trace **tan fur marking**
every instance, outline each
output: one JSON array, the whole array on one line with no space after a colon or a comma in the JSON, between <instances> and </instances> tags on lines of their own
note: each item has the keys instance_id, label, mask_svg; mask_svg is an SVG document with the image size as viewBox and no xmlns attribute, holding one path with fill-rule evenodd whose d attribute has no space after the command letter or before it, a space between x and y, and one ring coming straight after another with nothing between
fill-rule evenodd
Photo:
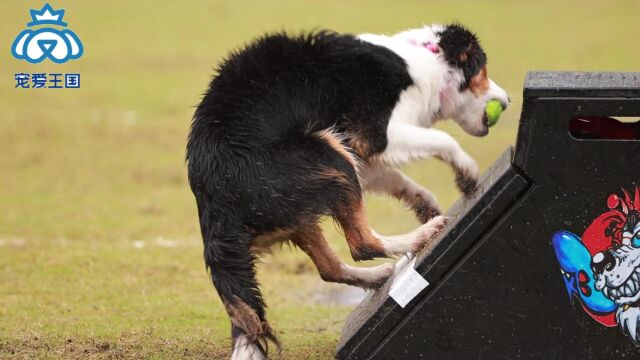
<instances>
[{"instance_id":1,"label":"tan fur marking","mask_svg":"<svg viewBox=\"0 0 640 360\"><path fill-rule=\"evenodd\" d=\"M329 246L321 232L321 228L317 224L313 224L302 229L292 237L292 241L304 251L311 258L323 280L330 282L336 282L373 289L378 288L393 274L393 267L390 263L374 267L353 267L343 263Z\"/></svg>"},{"instance_id":2,"label":"tan fur marking","mask_svg":"<svg viewBox=\"0 0 640 360\"><path fill-rule=\"evenodd\" d=\"M328 281L340 281L344 276L341 265L341 261L328 245L323 235L320 227L316 223L303 229L292 237L292 241L308 255L314 263L323 280Z\"/></svg>"},{"instance_id":3,"label":"tan fur marking","mask_svg":"<svg viewBox=\"0 0 640 360\"><path fill-rule=\"evenodd\" d=\"M371 259L377 257L381 257L385 256L384 246L372 233L366 217L364 203L361 198L359 201L353 202L349 208L345 208L342 212L336 216L343 230L353 258L357 261Z\"/></svg>"},{"instance_id":4,"label":"tan fur marking","mask_svg":"<svg viewBox=\"0 0 640 360\"><path fill-rule=\"evenodd\" d=\"M225 307L233 325L242 330L246 337L249 343L252 343L260 341L266 350L268 347L267 340L272 341L280 352L280 344L273 330L270 326L267 321L261 322L257 314L250 306L245 303L238 297L234 296L232 302L224 301Z\"/></svg>"},{"instance_id":5,"label":"tan fur marking","mask_svg":"<svg viewBox=\"0 0 640 360\"><path fill-rule=\"evenodd\" d=\"M345 146L342 141L336 133L330 129L324 129L326 130L319 131L315 133L320 139L324 141L341 155L357 170L359 166L354 154L347 150Z\"/></svg>"},{"instance_id":6,"label":"tan fur marking","mask_svg":"<svg viewBox=\"0 0 640 360\"><path fill-rule=\"evenodd\" d=\"M270 233L257 235L253 240L251 244L251 251L258 253L264 253L269 252L271 247L276 244L289 240L290 237L293 231L289 229L278 229Z\"/></svg>"},{"instance_id":7,"label":"tan fur marking","mask_svg":"<svg viewBox=\"0 0 640 360\"><path fill-rule=\"evenodd\" d=\"M360 194L358 187L360 183L355 183L348 175L343 172L333 168L323 167L320 171L314 172L311 181L314 178L325 181L331 181L337 183L341 187L347 190L351 197L352 201L362 198L358 195Z\"/></svg>"},{"instance_id":8,"label":"tan fur marking","mask_svg":"<svg viewBox=\"0 0 640 360\"><path fill-rule=\"evenodd\" d=\"M372 157L371 151L371 147L367 141L360 138L358 135L352 134L350 137L349 145L358 155L360 159L367 160L371 155Z\"/></svg>"},{"instance_id":9,"label":"tan fur marking","mask_svg":"<svg viewBox=\"0 0 640 360\"><path fill-rule=\"evenodd\" d=\"M470 89L476 97L481 96L489 90L490 86L487 69L486 65L479 71L480 72L471 79L469 86Z\"/></svg>"},{"instance_id":10,"label":"tan fur marking","mask_svg":"<svg viewBox=\"0 0 640 360\"><path fill-rule=\"evenodd\" d=\"M241 329L245 334L250 342L256 342L260 335L264 334L264 327L255 311L249 306L236 296L235 295L233 302L225 302L225 307L233 325Z\"/></svg>"}]
</instances>

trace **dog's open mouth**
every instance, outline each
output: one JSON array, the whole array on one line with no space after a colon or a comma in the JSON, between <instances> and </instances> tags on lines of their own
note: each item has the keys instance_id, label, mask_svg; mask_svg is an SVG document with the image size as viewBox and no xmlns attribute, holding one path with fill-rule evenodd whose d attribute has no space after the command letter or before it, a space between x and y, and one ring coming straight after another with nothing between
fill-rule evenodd
<instances>
[{"instance_id":1,"label":"dog's open mouth","mask_svg":"<svg viewBox=\"0 0 640 360\"><path fill-rule=\"evenodd\" d=\"M482 122L485 127L488 127L489 122L488 120L488 116L486 112L486 110L483 114Z\"/></svg>"},{"instance_id":2,"label":"dog's open mouth","mask_svg":"<svg viewBox=\"0 0 640 360\"><path fill-rule=\"evenodd\" d=\"M612 300L619 305L631 305L637 303L640 299L640 267L637 267L625 282L621 285L615 288L606 286L603 290L604 295Z\"/></svg>"}]
</instances>

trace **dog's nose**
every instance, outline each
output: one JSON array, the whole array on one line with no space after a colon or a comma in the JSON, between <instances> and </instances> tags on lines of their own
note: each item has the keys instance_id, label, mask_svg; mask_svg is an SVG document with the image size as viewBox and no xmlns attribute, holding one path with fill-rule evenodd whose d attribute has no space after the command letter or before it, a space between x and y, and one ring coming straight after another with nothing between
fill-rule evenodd
<instances>
[{"instance_id":1,"label":"dog's nose","mask_svg":"<svg viewBox=\"0 0 640 360\"><path fill-rule=\"evenodd\" d=\"M501 99L500 101L503 111L506 110L509 105L511 101L509 97L505 98L507 99Z\"/></svg>"},{"instance_id":2,"label":"dog's nose","mask_svg":"<svg viewBox=\"0 0 640 360\"><path fill-rule=\"evenodd\" d=\"M605 271L609 271L613 269L616 265L616 259L610 251L603 252L599 252L593 256L591 265L594 273L601 274Z\"/></svg>"}]
</instances>

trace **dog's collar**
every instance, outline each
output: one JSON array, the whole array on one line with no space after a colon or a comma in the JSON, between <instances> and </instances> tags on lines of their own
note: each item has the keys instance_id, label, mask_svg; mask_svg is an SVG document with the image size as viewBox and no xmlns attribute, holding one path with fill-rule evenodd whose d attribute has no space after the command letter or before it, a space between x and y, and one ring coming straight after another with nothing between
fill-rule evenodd
<instances>
[{"instance_id":1,"label":"dog's collar","mask_svg":"<svg viewBox=\"0 0 640 360\"><path fill-rule=\"evenodd\" d=\"M439 46L435 43L429 41L423 43L419 43L415 40L412 39L408 42L414 46L422 47L427 49L432 52L432 53L437 54L441 51L440 50Z\"/></svg>"}]
</instances>

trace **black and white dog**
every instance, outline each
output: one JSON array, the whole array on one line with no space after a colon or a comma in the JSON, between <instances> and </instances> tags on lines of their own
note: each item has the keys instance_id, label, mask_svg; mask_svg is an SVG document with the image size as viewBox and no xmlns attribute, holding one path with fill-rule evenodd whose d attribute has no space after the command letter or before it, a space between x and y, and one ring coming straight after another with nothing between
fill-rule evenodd
<instances>
[{"instance_id":1,"label":"black and white dog","mask_svg":"<svg viewBox=\"0 0 640 360\"><path fill-rule=\"evenodd\" d=\"M364 268L345 265L328 246L318 223L321 216L332 216L343 230L353 258L358 261L419 251L445 224L434 195L397 170L398 166L414 160L435 156L451 165L456 175L457 185L464 194L470 195L476 189L478 170L475 162L447 133L429 128L438 121L452 118L470 135L483 136L488 133L485 107L488 100L497 99L506 107L509 101L505 92L488 78L485 54L474 34L459 24L443 26L435 25L407 31L391 36L367 34L355 36L323 31L292 37L283 33L264 36L229 57L219 68L194 116L187 147L189 181L197 202L206 264L232 323L233 359L261 359L265 357L265 340L278 342L265 317L265 307L255 275L256 252L278 242L290 240L310 256L323 279L368 288L377 288L394 273L393 264ZM406 235L380 236L369 227L363 204L363 190L387 193L406 203L424 225Z\"/></svg>"}]
</instances>

